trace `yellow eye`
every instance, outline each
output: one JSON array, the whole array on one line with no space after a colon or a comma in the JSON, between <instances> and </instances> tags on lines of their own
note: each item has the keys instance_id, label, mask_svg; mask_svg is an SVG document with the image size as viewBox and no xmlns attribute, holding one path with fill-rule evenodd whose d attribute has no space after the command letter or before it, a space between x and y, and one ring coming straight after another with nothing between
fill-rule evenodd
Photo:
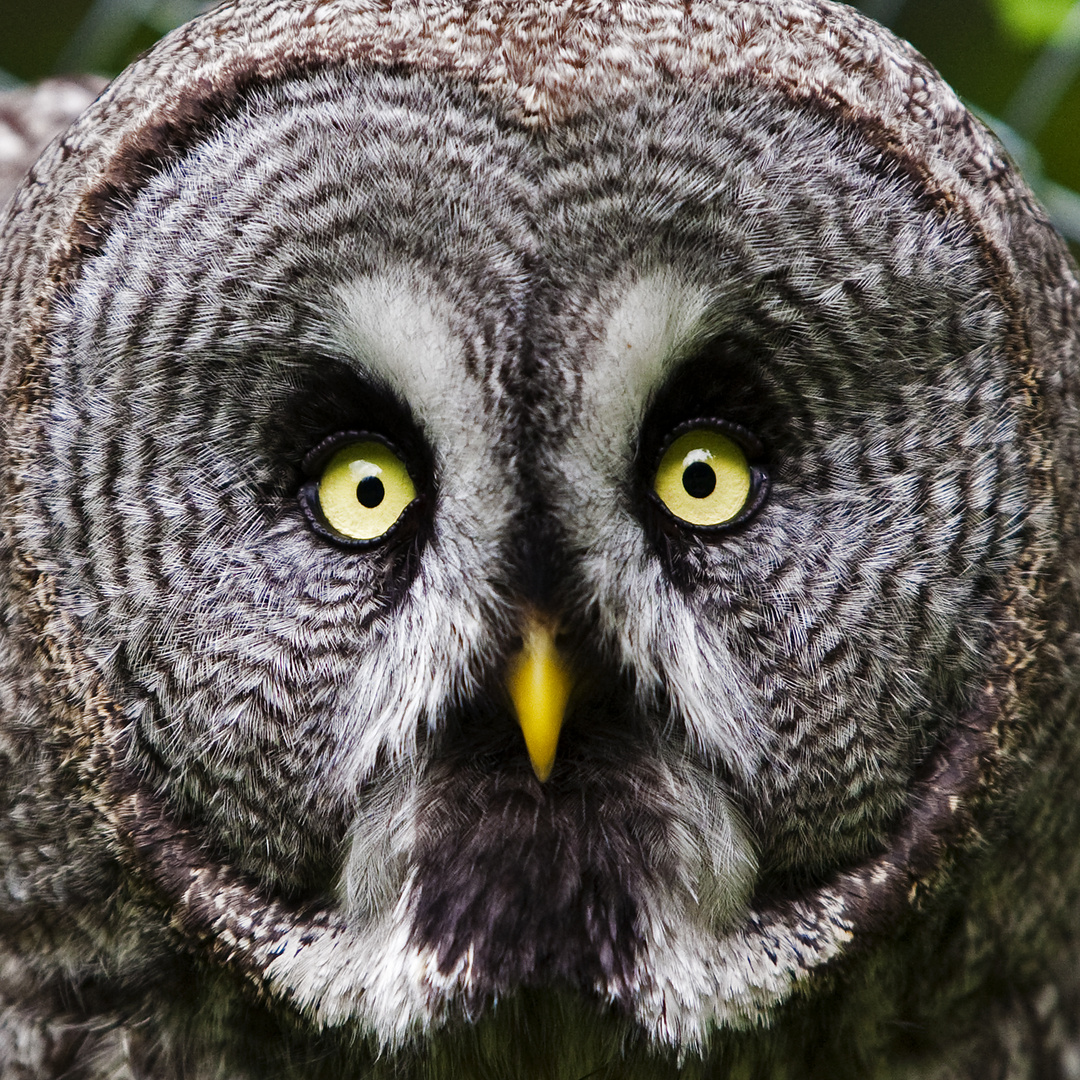
<instances>
[{"instance_id":1,"label":"yellow eye","mask_svg":"<svg viewBox=\"0 0 1080 1080\"><path fill-rule=\"evenodd\" d=\"M342 536L357 540L375 540L384 535L398 520L417 495L415 486L404 463L398 455L384 444L374 441L359 441L342 446L328 460L318 481L317 497L320 510L327 523Z\"/></svg>"},{"instance_id":2,"label":"yellow eye","mask_svg":"<svg viewBox=\"0 0 1080 1080\"><path fill-rule=\"evenodd\" d=\"M754 487L754 473L741 446L731 438L714 429L702 427L691 430L675 439L663 454L654 479L654 491L667 509L677 518L691 525L716 526L732 521L746 508Z\"/></svg>"}]
</instances>

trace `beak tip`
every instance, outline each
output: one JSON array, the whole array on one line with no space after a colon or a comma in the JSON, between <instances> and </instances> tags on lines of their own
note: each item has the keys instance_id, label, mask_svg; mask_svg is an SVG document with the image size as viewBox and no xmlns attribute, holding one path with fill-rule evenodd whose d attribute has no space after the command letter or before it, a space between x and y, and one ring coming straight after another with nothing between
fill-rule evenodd
<instances>
[{"instance_id":1,"label":"beak tip","mask_svg":"<svg viewBox=\"0 0 1080 1080\"><path fill-rule=\"evenodd\" d=\"M540 783L545 783L549 778L553 769L554 760L546 762L537 762L536 760L530 759L534 774Z\"/></svg>"}]
</instances>

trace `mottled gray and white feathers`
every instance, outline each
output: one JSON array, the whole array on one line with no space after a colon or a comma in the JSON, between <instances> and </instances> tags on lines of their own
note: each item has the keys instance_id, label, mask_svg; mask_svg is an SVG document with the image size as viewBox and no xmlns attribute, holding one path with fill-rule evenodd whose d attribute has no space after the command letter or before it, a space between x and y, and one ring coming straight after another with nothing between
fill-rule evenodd
<instances>
[{"instance_id":1,"label":"mottled gray and white feathers","mask_svg":"<svg viewBox=\"0 0 1080 1080\"><path fill-rule=\"evenodd\" d=\"M0 1077L696 1077L1068 1077L1078 1054L1077 924L1077 280L1072 260L996 143L916 53L852 10L813 0L632 0L464 4L236 0L179 29L119 77L30 171L0 220L2 570L0 584ZM540 626L571 686L550 777L532 744L512 673ZM723 494L726 474L714 455L730 455L738 508L698 520L700 460ZM674 475L690 511L663 486L666 463L685 438L703 440ZM362 516L400 496L398 509L368 533ZM340 471L375 454L386 468L376 475ZM341 473L352 509L331 501Z\"/></svg>"}]
</instances>

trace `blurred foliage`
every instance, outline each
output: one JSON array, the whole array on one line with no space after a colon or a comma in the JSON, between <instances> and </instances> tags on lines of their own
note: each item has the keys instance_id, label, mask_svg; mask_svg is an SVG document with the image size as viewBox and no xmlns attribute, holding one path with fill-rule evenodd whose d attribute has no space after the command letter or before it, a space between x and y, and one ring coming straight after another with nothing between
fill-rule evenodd
<instances>
[{"instance_id":1,"label":"blurred foliage","mask_svg":"<svg viewBox=\"0 0 1080 1080\"><path fill-rule=\"evenodd\" d=\"M967 102L997 132L1064 233L1077 245L1080 239L1080 79L1080 0L856 0L856 5L911 42L928 57ZM0 86L35 80L54 73L90 71L112 75L159 36L208 5L205 0L0 0Z\"/></svg>"},{"instance_id":2,"label":"blurred foliage","mask_svg":"<svg viewBox=\"0 0 1080 1080\"><path fill-rule=\"evenodd\" d=\"M33 81L51 74L92 72L111 76L117 73L136 55L150 46L162 35L210 5L202 0L0 0L0 67L8 76L7 81Z\"/></svg>"},{"instance_id":3,"label":"blurred foliage","mask_svg":"<svg viewBox=\"0 0 1080 1080\"><path fill-rule=\"evenodd\" d=\"M1055 35L1073 5L1071 0L994 0L993 7L998 18L1015 39L1032 44L1042 44Z\"/></svg>"}]
</instances>

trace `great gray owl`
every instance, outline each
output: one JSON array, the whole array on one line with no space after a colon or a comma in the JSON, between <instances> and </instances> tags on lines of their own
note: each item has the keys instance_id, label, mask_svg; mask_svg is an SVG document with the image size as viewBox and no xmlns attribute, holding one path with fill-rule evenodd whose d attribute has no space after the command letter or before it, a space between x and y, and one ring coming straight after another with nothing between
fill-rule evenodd
<instances>
[{"instance_id":1,"label":"great gray owl","mask_svg":"<svg viewBox=\"0 0 1080 1080\"><path fill-rule=\"evenodd\" d=\"M807 0L238 0L178 30L130 68L31 169L0 224L2 371L0 1076L87 1078L755 1078L1074 1077L1080 1075L1077 386L1078 283L1071 259L994 141L918 54L849 8Z\"/></svg>"}]
</instances>

